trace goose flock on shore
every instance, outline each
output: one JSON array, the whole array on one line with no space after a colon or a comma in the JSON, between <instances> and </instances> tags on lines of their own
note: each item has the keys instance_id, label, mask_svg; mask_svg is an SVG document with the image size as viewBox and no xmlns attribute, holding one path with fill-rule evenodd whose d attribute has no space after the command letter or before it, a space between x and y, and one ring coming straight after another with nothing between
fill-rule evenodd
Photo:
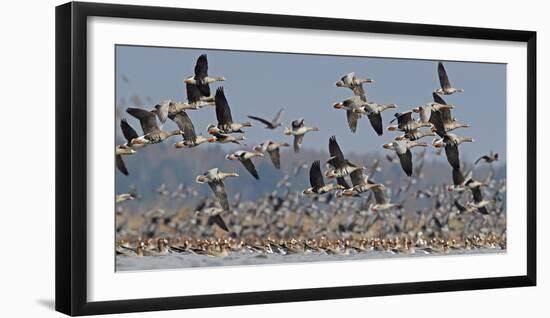
<instances>
[{"instance_id":1,"label":"goose flock on shore","mask_svg":"<svg viewBox=\"0 0 550 318\"><path fill-rule=\"evenodd\" d=\"M346 74L334 86L351 90L353 96L333 104L333 108L345 110L347 123L351 132L356 133L362 118L366 116L383 149L393 151L385 157L391 162L398 161L404 174L410 181L407 188L391 189L390 185L375 181L374 174L380 170L378 160L370 166L350 161L340 147L335 136L331 136L328 141L329 158L317 159L310 163L303 162L295 166L294 175L299 175L300 171L309 168L309 185L298 194L287 191L282 198L272 193L258 200L256 209L269 209L286 213L298 213L302 207L293 206L299 196L313 199L308 215L317 214L318 223L327 226L332 216L315 208L314 202L323 202L331 205L334 214L341 214L341 210L364 211L365 207L345 198L361 197L375 200L366 208L369 212L398 211L403 210L403 202L393 202L394 194L407 190L423 168L426 151L413 155L415 148L433 147L437 150L444 150L450 169L449 179L453 181L442 191L436 186L418 191L417 197L434 198L434 212L431 218L422 220L424 227L404 224L401 219L384 220L378 215L360 225L354 212L347 222L337 224L339 233L354 231L368 233L374 222L383 222L382 227L389 229L384 233L409 233L416 237L421 231L428 232L428 224L437 223L440 230L448 225L436 214L455 209L459 215L470 214L490 215L492 205L498 205L492 210L501 217L503 209L499 197L505 189L505 184L495 184L495 180L474 180L471 171L465 173L458 148L464 143L474 142L473 138L455 134L456 129L469 127L468 123L460 123L452 115L455 105L447 104L441 96L465 92L452 86L443 64L439 62L436 69L441 86L432 92L433 102L395 113L389 122L386 131L399 134L384 143L384 118L387 110L399 108L395 103L376 103L368 100L364 84L374 84L374 79L360 78L353 72ZM269 115L249 115L248 118L263 125L265 129L273 132L273 138L249 149L244 143L248 129L254 129L252 123L233 118L230 105L223 86L217 87L213 96L209 85L227 80L221 76L209 76L207 55L198 56L193 75L184 80L187 93L187 102L162 101L150 110L133 107L126 108L126 113L138 120L142 131L141 135L131 126L126 118L120 119L120 128L126 142L115 147L115 164L123 175L131 174L125 164L126 157L137 154L142 148L180 137L174 144L175 149L188 149L211 143L232 143L240 146L238 150L226 154L224 160L239 161L253 179L259 180L262 176L255 163L267 154L275 169L281 169L281 149L292 146L287 138L292 138L293 151L298 154L308 135L324 128L308 125L304 118L292 119L290 127L284 127L282 119L283 109L279 109L271 120ZM247 177L231 171L225 172L215 166L195 178L196 184L208 184L214 196L196 207L196 218L207 217L207 227L216 226L231 236L230 240L250 235L239 221L251 222L235 211L249 211L258 220L262 219L261 213L243 205L237 197L232 203L228 197L224 180L229 177L238 178ZM302 237L301 249L313 244L297 229L302 216L292 224L279 225L279 221L265 219L264 229L252 228L257 237L266 237L275 223L279 228L279 238L282 230ZM197 134L190 115L194 111L206 112L213 107L217 122L209 124L206 129L207 135ZM174 234L181 233L188 235L187 241L193 241L192 232L199 236L197 223L184 224L165 219L162 223L174 225ZM140 241L134 248L126 241L116 249L127 256L130 252L155 255L147 245L156 245ZM484 163L491 164L499 159L498 154L491 152L478 158L474 164ZM140 198L135 193L124 193L116 196L117 203ZM228 249L230 244L212 240L208 248L219 253L224 245ZM169 251L170 242L163 237L156 243L158 251ZM145 237L150 239L157 235L161 217L148 219L157 228ZM177 130L162 130L168 118L178 126ZM335 241L339 248L349 248L352 244L349 240ZM180 191L186 195L196 197L196 190L190 188ZM291 241L277 243L262 239L274 246L291 246ZM291 176L287 175L276 186L284 188ZM406 239L401 244L406 247L414 246L412 240ZM451 195L471 192L466 201L461 201L464 197ZM313 228L308 235L327 235ZM485 198L485 188L490 188L491 199ZM431 143L422 140L428 137L434 138ZM503 222L492 222L494 228ZM282 133L276 134L279 127L283 128ZM203 227L203 233L212 233ZM250 245L241 242L241 247ZM175 244L171 250L178 249Z\"/></svg>"}]
</instances>

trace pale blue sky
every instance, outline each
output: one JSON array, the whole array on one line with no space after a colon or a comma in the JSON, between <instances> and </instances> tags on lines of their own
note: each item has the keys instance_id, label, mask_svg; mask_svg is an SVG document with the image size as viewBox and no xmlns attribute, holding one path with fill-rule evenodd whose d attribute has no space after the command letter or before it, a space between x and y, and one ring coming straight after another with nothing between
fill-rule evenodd
<instances>
[{"instance_id":1,"label":"pale blue sky","mask_svg":"<svg viewBox=\"0 0 550 318\"><path fill-rule=\"evenodd\" d=\"M321 132L307 134L304 146L326 149L329 136L336 135L341 146L345 151L370 152L374 151L385 153L381 145L392 140L398 134L385 130L395 111L389 110L383 114L384 135L379 137L372 129L366 118L359 122L356 134L351 133L347 125L344 111L332 109L332 104L353 95L349 89L335 87L334 83L347 72L355 71L358 76L373 78L376 83L364 85L369 101L381 103L396 103L399 107L396 111L404 111L432 100L431 92L439 86L437 74L437 61L337 56L172 48L117 46L116 53L117 98L125 97L127 107L131 105L130 96L138 95L144 98L149 95L154 102L169 99L181 101L185 99L185 88L181 80L193 74L196 59L201 54L208 54L210 76L225 76L227 81L210 85L213 93L218 86L223 85L235 121L248 121L247 115L257 115L271 120L280 107L285 109L282 120L287 127L293 119L304 117L307 125L321 127ZM455 130L454 133L475 138L475 143L461 145L461 159L470 161L492 150L500 153L503 162L506 157L506 64L499 64L444 61L451 82L455 87L464 88L465 92L444 97L448 103L454 104L453 116L461 122L468 122L472 128ZM255 127L247 131L247 143L253 145L267 139L292 141L279 130L272 131ZM198 133L204 133L208 123L216 121L214 108L207 108L202 110L189 112ZM129 118L132 125L138 128L137 122ZM124 74L130 82L121 81Z\"/></svg>"}]
</instances>

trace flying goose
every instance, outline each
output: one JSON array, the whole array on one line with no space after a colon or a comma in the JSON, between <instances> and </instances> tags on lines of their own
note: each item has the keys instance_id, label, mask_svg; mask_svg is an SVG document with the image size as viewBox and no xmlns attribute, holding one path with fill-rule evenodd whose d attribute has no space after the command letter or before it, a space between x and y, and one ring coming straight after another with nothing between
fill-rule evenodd
<instances>
[{"instance_id":1,"label":"flying goose","mask_svg":"<svg viewBox=\"0 0 550 318\"><path fill-rule=\"evenodd\" d=\"M353 91L355 95L360 96L365 95L365 92L363 88L363 84L366 83L374 83L374 80L369 78L363 79L356 77L355 72L350 72L342 77L339 81L337 81L335 85L338 87L344 87L349 88Z\"/></svg>"},{"instance_id":2,"label":"flying goose","mask_svg":"<svg viewBox=\"0 0 550 318\"><path fill-rule=\"evenodd\" d=\"M381 113L388 109L396 108L398 106L395 104L382 104L367 102L366 104L360 107L353 110L354 112L362 114L366 114L369 119L371 125L377 134L380 136L383 134L383 126Z\"/></svg>"},{"instance_id":3,"label":"flying goose","mask_svg":"<svg viewBox=\"0 0 550 318\"><path fill-rule=\"evenodd\" d=\"M415 141L410 141L406 139L401 140L396 140L391 143L384 144L382 148L393 150L395 151L400 161L401 166L406 175L410 177L412 176L413 170L412 154L410 150L411 148L419 146L426 147L429 145L425 142Z\"/></svg>"},{"instance_id":4,"label":"flying goose","mask_svg":"<svg viewBox=\"0 0 550 318\"><path fill-rule=\"evenodd\" d=\"M447 95L450 95L456 92L465 92L463 91L465 90L452 87L449 80L445 69L442 62L438 62L438 73L440 84L441 87L435 90L435 93Z\"/></svg>"},{"instance_id":5,"label":"flying goose","mask_svg":"<svg viewBox=\"0 0 550 318\"><path fill-rule=\"evenodd\" d=\"M227 160L237 160L241 162L246 169L255 179L259 179L259 176L257 171L251 159L255 157L264 157L263 153L256 151L252 152L241 150L240 150L233 153L226 155L225 158Z\"/></svg>"},{"instance_id":6,"label":"flying goose","mask_svg":"<svg viewBox=\"0 0 550 318\"><path fill-rule=\"evenodd\" d=\"M194 70L195 75L188 78L184 80L184 83L194 85L196 85L200 92L201 96L209 97L211 95L210 90L209 84L218 81L223 81L226 79L223 77L212 77L208 76L208 63L207 56L208 55L204 54L199 56L196 62Z\"/></svg>"},{"instance_id":7,"label":"flying goose","mask_svg":"<svg viewBox=\"0 0 550 318\"><path fill-rule=\"evenodd\" d=\"M354 96L341 102L335 103L332 108L338 109L342 109L346 110L346 114L348 125L351 131L355 133L357 128L357 121L361 118L362 114L358 112L354 111L354 110L359 108L364 105L366 101L360 96Z\"/></svg>"},{"instance_id":8,"label":"flying goose","mask_svg":"<svg viewBox=\"0 0 550 318\"><path fill-rule=\"evenodd\" d=\"M442 104L436 102L432 102L434 103L429 103L413 108L412 111L419 114L420 120L422 122L430 122L430 119L432 115L432 112L438 112L443 109L453 109L454 105ZM435 95L439 97L440 96L434 93Z\"/></svg>"},{"instance_id":9,"label":"flying goose","mask_svg":"<svg viewBox=\"0 0 550 318\"><path fill-rule=\"evenodd\" d=\"M443 138L439 139L435 139L432 143L434 147L439 148L444 147L447 159L449 163L454 169L460 169L459 151L458 146L465 142L474 142L474 139L470 137L457 136L457 135L450 133L446 133Z\"/></svg>"},{"instance_id":10,"label":"flying goose","mask_svg":"<svg viewBox=\"0 0 550 318\"><path fill-rule=\"evenodd\" d=\"M367 192L373 188L379 187L383 187L383 184L375 183L369 180L367 176L364 174L362 170L356 170L352 172L351 171L350 176L353 187L343 190L342 193L345 196L352 196Z\"/></svg>"},{"instance_id":11,"label":"flying goose","mask_svg":"<svg viewBox=\"0 0 550 318\"><path fill-rule=\"evenodd\" d=\"M396 130L402 131L406 133L410 131L418 129L422 127L434 127L431 123L413 119L412 115L413 111L405 111L407 112L397 113L393 116L396 117L389 122L391 123L397 120L397 124L389 126L388 129L390 131L398 131Z\"/></svg>"},{"instance_id":12,"label":"flying goose","mask_svg":"<svg viewBox=\"0 0 550 318\"><path fill-rule=\"evenodd\" d=\"M136 199L136 195L133 193L124 193L122 194L116 195L115 200L116 204L117 203L123 202L128 200L132 200Z\"/></svg>"},{"instance_id":13,"label":"flying goose","mask_svg":"<svg viewBox=\"0 0 550 318\"><path fill-rule=\"evenodd\" d=\"M499 157L498 153L493 153L491 150L490 154L482 156L475 161L474 164L478 164L481 160L483 160L487 163L491 163L495 161L498 161Z\"/></svg>"},{"instance_id":14,"label":"flying goose","mask_svg":"<svg viewBox=\"0 0 550 318\"><path fill-rule=\"evenodd\" d=\"M264 124L265 124L267 129L275 129L283 124L279 121L282 113L283 111L282 107L271 121L269 121L267 120L262 118L250 115L248 117L251 119L262 122Z\"/></svg>"},{"instance_id":15,"label":"flying goose","mask_svg":"<svg viewBox=\"0 0 550 318\"><path fill-rule=\"evenodd\" d=\"M122 156L128 155L132 155L136 153L135 149L142 147L144 145L132 144L132 140L138 137L137 133L127 122L125 118L122 118L120 124L120 126L124 136L127 141L126 143L116 146L115 151L115 163L118 170L122 173L127 176L129 173Z\"/></svg>"},{"instance_id":16,"label":"flying goose","mask_svg":"<svg viewBox=\"0 0 550 318\"><path fill-rule=\"evenodd\" d=\"M304 125L304 119L302 118L303 119L299 119L292 121L292 129L289 129L287 126L284 130L284 134L287 135L293 135L294 137L294 150L295 152L299 152L303 139L304 135L309 132L314 131L319 131L320 129L316 127L308 127Z\"/></svg>"},{"instance_id":17,"label":"flying goose","mask_svg":"<svg viewBox=\"0 0 550 318\"><path fill-rule=\"evenodd\" d=\"M486 206L492 203L492 201L484 200L482 195L481 186L485 186L485 184L481 182L473 180L474 179L470 179L464 184L469 188L472 193L473 197L473 202L469 202L466 207L476 208L480 213L485 214L489 214L486 208Z\"/></svg>"},{"instance_id":18,"label":"flying goose","mask_svg":"<svg viewBox=\"0 0 550 318\"><path fill-rule=\"evenodd\" d=\"M233 143L241 145L243 144L240 142L246 139L244 135L245 134L237 135L233 135L221 133L221 131L214 125L212 124L208 126L207 131L213 136L207 140L210 142L229 143Z\"/></svg>"},{"instance_id":19,"label":"flying goose","mask_svg":"<svg viewBox=\"0 0 550 318\"><path fill-rule=\"evenodd\" d=\"M287 147L291 146L287 143L281 143L268 140L258 146L254 147L255 152L256 151L260 151L264 152L267 151L270 157L271 161L273 165L276 169L280 169L280 148L283 147Z\"/></svg>"},{"instance_id":20,"label":"flying goose","mask_svg":"<svg viewBox=\"0 0 550 318\"><path fill-rule=\"evenodd\" d=\"M147 111L143 109L137 108L127 108L126 112L139 120L144 133L144 135L133 139L131 144L152 144L159 143L169 137L181 134L181 130L176 130L168 132L160 130L158 123L157 125L156 117L158 116L161 121L164 116L156 109L151 111Z\"/></svg>"},{"instance_id":21,"label":"flying goose","mask_svg":"<svg viewBox=\"0 0 550 318\"><path fill-rule=\"evenodd\" d=\"M310 170L310 183L311 187L303 191L303 194L308 195L320 194L324 194L334 190L343 189L345 188L342 185L330 183L329 184L325 184L321 170L320 161L317 160L312 163Z\"/></svg>"},{"instance_id":22,"label":"flying goose","mask_svg":"<svg viewBox=\"0 0 550 318\"><path fill-rule=\"evenodd\" d=\"M229 211L230 209L226 191L223 179L227 177L236 177L240 176L237 173L229 172L228 173L220 171L218 168L214 168L207 171L202 175L196 177L195 181L200 184L208 183L208 184L214 193L217 200L220 205L225 211Z\"/></svg>"},{"instance_id":23,"label":"flying goose","mask_svg":"<svg viewBox=\"0 0 550 318\"><path fill-rule=\"evenodd\" d=\"M350 174L351 172L365 169L364 167L358 166L352 163L345 159L343 153L340 148L334 135L329 138L329 152L331 157L328 161L334 168L326 171L324 176L330 179L335 178L342 178Z\"/></svg>"},{"instance_id":24,"label":"flying goose","mask_svg":"<svg viewBox=\"0 0 550 318\"><path fill-rule=\"evenodd\" d=\"M176 123L179 129L183 132L183 136L184 140L182 146L188 148L194 147L198 145L194 126L191 119L185 111L182 111L176 114L170 114L169 118ZM201 138L201 143L208 141L208 138ZM178 148L178 146L175 147Z\"/></svg>"},{"instance_id":25,"label":"flying goose","mask_svg":"<svg viewBox=\"0 0 550 318\"><path fill-rule=\"evenodd\" d=\"M418 129L414 129L409 131L402 135L395 137L395 140L401 140L406 139L412 141L420 139L427 136L435 136L435 133L432 131L422 131Z\"/></svg>"},{"instance_id":26,"label":"flying goose","mask_svg":"<svg viewBox=\"0 0 550 318\"><path fill-rule=\"evenodd\" d=\"M215 224L219 227L226 232L229 232L229 229L221 214L226 211L222 208L214 206L215 207L210 207L194 212L197 216L201 214L208 216L207 223L207 225L211 226L211 225Z\"/></svg>"},{"instance_id":27,"label":"flying goose","mask_svg":"<svg viewBox=\"0 0 550 318\"><path fill-rule=\"evenodd\" d=\"M447 133L458 128L468 128L469 124L464 123L460 123L452 117L450 108L443 108L439 110L431 113L430 117L429 122L433 125L432 130L436 133L441 137L442 137Z\"/></svg>"},{"instance_id":28,"label":"flying goose","mask_svg":"<svg viewBox=\"0 0 550 318\"><path fill-rule=\"evenodd\" d=\"M386 189L384 185L379 185L381 186L372 187L371 189L374 194L375 202L377 203L370 207L371 211L376 212L383 211L395 208L399 209L403 209L401 204L393 203L389 201L385 190ZM368 181L371 182L373 181Z\"/></svg>"},{"instance_id":29,"label":"flying goose","mask_svg":"<svg viewBox=\"0 0 550 318\"><path fill-rule=\"evenodd\" d=\"M472 171L469 172L465 178L464 175L463 176L461 169L459 169L453 168L452 171L453 185L448 186L447 189L450 192L462 192L467 190L466 183L467 182L472 178Z\"/></svg>"},{"instance_id":30,"label":"flying goose","mask_svg":"<svg viewBox=\"0 0 550 318\"><path fill-rule=\"evenodd\" d=\"M233 122L230 108L224 93L224 87L219 87L216 91L215 99L216 111L216 115L218 122L217 128L223 133L232 133L236 132L243 133L242 128L245 127L250 127L253 125L249 122L241 123L237 123Z\"/></svg>"}]
</instances>

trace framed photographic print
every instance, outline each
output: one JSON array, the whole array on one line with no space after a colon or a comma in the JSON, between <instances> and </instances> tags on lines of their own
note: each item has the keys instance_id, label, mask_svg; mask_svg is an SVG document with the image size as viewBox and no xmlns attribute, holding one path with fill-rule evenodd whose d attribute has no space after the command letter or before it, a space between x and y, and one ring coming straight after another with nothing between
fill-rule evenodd
<instances>
[{"instance_id":1,"label":"framed photographic print","mask_svg":"<svg viewBox=\"0 0 550 318\"><path fill-rule=\"evenodd\" d=\"M56 7L56 310L71 315L82 315L434 292L536 285L536 32L524 31L154 7L72 2Z\"/></svg>"}]
</instances>

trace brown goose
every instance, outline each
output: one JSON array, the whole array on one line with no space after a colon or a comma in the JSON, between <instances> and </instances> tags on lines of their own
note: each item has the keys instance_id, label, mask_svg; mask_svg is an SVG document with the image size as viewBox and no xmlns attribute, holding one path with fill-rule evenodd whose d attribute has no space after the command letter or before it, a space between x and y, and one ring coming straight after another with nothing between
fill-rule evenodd
<instances>
[{"instance_id":1,"label":"brown goose","mask_svg":"<svg viewBox=\"0 0 550 318\"><path fill-rule=\"evenodd\" d=\"M439 148L444 147L447 159L449 163L453 169L460 169L459 151L458 146L465 142L474 142L474 139L470 137L465 137L454 135L456 134L446 133L443 138L439 139L435 139L432 143L434 147Z\"/></svg>"},{"instance_id":2,"label":"brown goose","mask_svg":"<svg viewBox=\"0 0 550 318\"><path fill-rule=\"evenodd\" d=\"M423 147L427 147L428 145L427 143L418 141L411 141L405 139L401 140L395 140L394 142L382 145L386 149L394 150L398 157L400 161L401 166L406 175L410 177L412 176L413 170L412 154L410 150L411 148L420 146Z\"/></svg>"},{"instance_id":3,"label":"brown goose","mask_svg":"<svg viewBox=\"0 0 550 318\"><path fill-rule=\"evenodd\" d=\"M435 90L435 93L447 95L450 95L456 92L465 92L463 91L465 90L452 87L449 80L445 69L442 62L438 62L438 73L440 84L441 87Z\"/></svg>"},{"instance_id":4,"label":"brown goose","mask_svg":"<svg viewBox=\"0 0 550 318\"><path fill-rule=\"evenodd\" d=\"M420 139L424 137L431 136L435 136L435 133L432 131L422 131L418 129L414 129L409 131L402 135L395 137L395 140L401 140L406 139L412 141Z\"/></svg>"},{"instance_id":5,"label":"brown goose","mask_svg":"<svg viewBox=\"0 0 550 318\"><path fill-rule=\"evenodd\" d=\"M408 112L396 113L394 116L396 117L389 123L393 123L396 119L398 124L389 126L388 129L390 131L398 131L396 130L402 131L406 133L410 131L418 129L422 127L434 127L431 123L424 122L417 120L413 119L412 115L412 111L406 111Z\"/></svg>"},{"instance_id":6,"label":"brown goose","mask_svg":"<svg viewBox=\"0 0 550 318\"><path fill-rule=\"evenodd\" d=\"M207 130L213 136L207 140L210 142L227 143L233 143L241 145L244 145L240 142L246 139L244 135L243 134L239 135L235 135L225 134L221 133L219 129L215 126L214 125L210 125Z\"/></svg>"},{"instance_id":7,"label":"brown goose","mask_svg":"<svg viewBox=\"0 0 550 318\"><path fill-rule=\"evenodd\" d=\"M498 161L499 157L498 153L493 153L491 150L490 154L482 156L475 161L474 164L478 164L481 160L483 160L487 163L491 163L495 161Z\"/></svg>"},{"instance_id":8,"label":"brown goose","mask_svg":"<svg viewBox=\"0 0 550 318\"><path fill-rule=\"evenodd\" d=\"M242 164L246 169L255 179L259 179L259 176L257 171L251 159L255 157L264 157L263 153L256 151L252 152L241 150L240 150L233 153L226 155L225 159L228 160L237 160L241 162Z\"/></svg>"},{"instance_id":9,"label":"brown goose","mask_svg":"<svg viewBox=\"0 0 550 318\"><path fill-rule=\"evenodd\" d=\"M132 144L152 144L159 143L169 137L181 134L181 130L176 130L168 132L160 130L155 117L159 116L159 119L165 116L163 115L159 115L159 112L156 108L152 111L147 111L143 109L135 108L127 108L126 112L139 120L144 133L144 135L139 137L132 140ZM167 109L166 112L167 115Z\"/></svg>"},{"instance_id":10,"label":"brown goose","mask_svg":"<svg viewBox=\"0 0 550 318\"><path fill-rule=\"evenodd\" d=\"M364 175L362 170L356 170L349 174L351 179L353 187L349 188L342 191L342 195L347 196L353 196L361 194L366 192L374 188L379 187L383 187L383 185L378 183L369 182L368 177Z\"/></svg>"},{"instance_id":11,"label":"brown goose","mask_svg":"<svg viewBox=\"0 0 550 318\"><path fill-rule=\"evenodd\" d=\"M292 130L287 127L285 128L284 133L286 135L293 135L294 137L294 150L295 152L299 152L303 139L304 135L309 132L314 131L319 131L320 129L316 127L308 127L304 125L304 119L297 119L299 120L294 120L292 123Z\"/></svg>"},{"instance_id":12,"label":"brown goose","mask_svg":"<svg viewBox=\"0 0 550 318\"><path fill-rule=\"evenodd\" d=\"M280 118L283 111L282 107L271 121L255 116L248 115L249 118L254 120L259 121L264 124L265 124L267 129L275 129L280 126L282 125L280 121Z\"/></svg>"},{"instance_id":13,"label":"brown goose","mask_svg":"<svg viewBox=\"0 0 550 318\"><path fill-rule=\"evenodd\" d=\"M223 81L226 79L223 77L214 77L208 76L208 65L207 54L202 54L204 55L200 55L196 62L194 70L195 75L188 78L183 81L187 84L194 85L199 89L200 96L208 97L211 95L210 90L209 84L218 81Z\"/></svg>"},{"instance_id":14,"label":"brown goose","mask_svg":"<svg viewBox=\"0 0 550 318\"><path fill-rule=\"evenodd\" d=\"M413 108L412 111L419 114L420 118L420 121L425 122L430 122L430 119L432 115L432 112L438 112L443 109L454 109L454 105L440 104L436 102L432 102L434 103L429 103ZM434 93L435 95L439 97L438 95Z\"/></svg>"},{"instance_id":15,"label":"brown goose","mask_svg":"<svg viewBox=\"0 0 550 318\"><path fill-rule=\"evenodd\" d=\"M328 193L328 192L340 189L344 189L343 185L335 184L325 184L321 170L320 161L317 160L312 163L310 170L310 183L311 187L303 191L303 194L308 195L316 195Z\"/></svg>"},{"instance_id":16,"label":"brown goose","mask_svg":"<svg viewBox=\"0 0 550 318\"><path fill-rule=\"evenodd\" d=\"M223 180L228 177L236 177L240 176L236 173L228 172L230 173L222 172L218 168L214 168L207 171L202 175L197 176L195 181L200 184L208 183L210 187L214 193L217 200L220 205L225 211L229 211L230 209L226 191L225 190L225 186Z\"/></svg>"},{"instance_id":17,"label":"brown goose","mask_svg":"<svg viewBox=\"0 0 550 318\"><path fill-rule=\"evenodd\" d=\"M326 171L324 176L330 179L335 178L342 178L348 175L352 172L359 170L363 170L366 168L354 164L345 159L343 153L340 148L334 135L329 138L329 152L331 157L328 161L329 164L335 168Z\"/></svg>"},{"instance_id":18,"label":"brown goose","mask_svg":"<svg viewBox=\"0 0 550 318\"><path fill-rule=\"evenodd\" d=\"M441 137L442 137L447 133L458 128L468 128L469 124L464 123L460 123L453 118L451 114L451 109L444 108L431 113L429 121L433 125L432 130L436 133Z\"/></svg>"},{"instance_id":19,"label":"brown goose","mask_svg":"<svg viewBox=\"0 0 550 318\"><path fill-rule=\"evenodd\" d=\"M371 211L375 212L384 211L396 208L397 209L402 209L402 205L400 204L390 202L388 198L386 193L386 189L384 185L379 185L381 186L372 187L371 190L373 191L376 204L372 205L371 207ZM369 180L369 182L373 183L373 182Z\"/></svg>"},{"instance_id":20,"label":"brown goose","mask_svg":"<svg viewBox=\"0 0 550 318\"><path fill-rule=\"evenodd\" d=\"M194 126L189 116L184 110L176 114L169 114L169 118L176 123L178 127L183 133L182 135L184 139L183 145L187 148L189 148L197 146L197 138ZM202 143L209 140L203 137Z\"/></svg>"},{"instance_id":21,"label":"brown goose","mask_svg":"<svg viewBox=\"0 0 550 318\"><path fill-rule=\"evenodd\" d=\"M398 106L395 104L383 104L373 103L367 102L366 104L360 107L353 110L354 112L362 114L366 114L369 119L371 125L377 134L380 136L383 134L383 126L381 113L388 109L396 108Z\"/></svg>"},{"instance_id":22,"label":"brown goose","mask_svg":"<svg viewBox=\"0 0 550 318\"><path fill-rule=\"evenodd\" d=\"M280 148L283 147L287 147L291 146L287 143L280 143L269 140L255 147L254 148L255 151L261 151L263 152L267 151L270 157L271 161L273 165L276 169L280 169Z\"/></svg>"},{"instance_id":23,"label":"brown goose","mask_svg":"<svg viewBox=\"0 0 550 318\"><path fill-rule=\"evenodd\" d=\"M125 144L117 145L115 149L115 163L118 170L125 175L130 175L123 159L123 156L128 155L132 155L136 153L135 149L142 147L144 145L132 144L132 140L138 137L137 133L127 122L125 118L122 118L120 124L120 126L124 136L127 141Z\"/></svg>"},{"instance_id":24,"label":"brown goose","mask_svg":"<svg viewBox=\"0 0 550 318\"><path fill-rule=\"evenodd\" d=\"M362 114L358 112L354 111L362 106L366 103L365 98L361 96L354 96L341 102L335 103L332 108L338 109L342 109L346 110L346 114L348 125L351 131L355 133L357 128L357 121L361 118Z\"/></svg>"},{"instance_id":25,"label":"brown goose","mask_svg":"<svg viewBox=\"0 0 550 318\"><path fill-rule=\"evenodd\" d=\"M356 77L355 72L350 72L344 76L338 81L334 84L338 87L345 87L351 89L354 93L355 95L360 96L365 95L365 92L363 88L363 84L366 83L374 83L374 80L369 78L363 79Z\"/></svg>"},{"instance_id":26,"label":"brown goose","mask_svg":"<svg viewBox=\"0 0 550 318\"><path fill-rule=\"evenodd\" d=\"M245 127L252 127L252 124L248 122L242 123L237 123L233 122L230 108L225 95L223 87L219 87L216 91L215 99L216 109L216 115L218 122L217 128L219 129L221 133L232 133L236 132L243 133L242 128Z\"/></svg>"}]
</instances>

